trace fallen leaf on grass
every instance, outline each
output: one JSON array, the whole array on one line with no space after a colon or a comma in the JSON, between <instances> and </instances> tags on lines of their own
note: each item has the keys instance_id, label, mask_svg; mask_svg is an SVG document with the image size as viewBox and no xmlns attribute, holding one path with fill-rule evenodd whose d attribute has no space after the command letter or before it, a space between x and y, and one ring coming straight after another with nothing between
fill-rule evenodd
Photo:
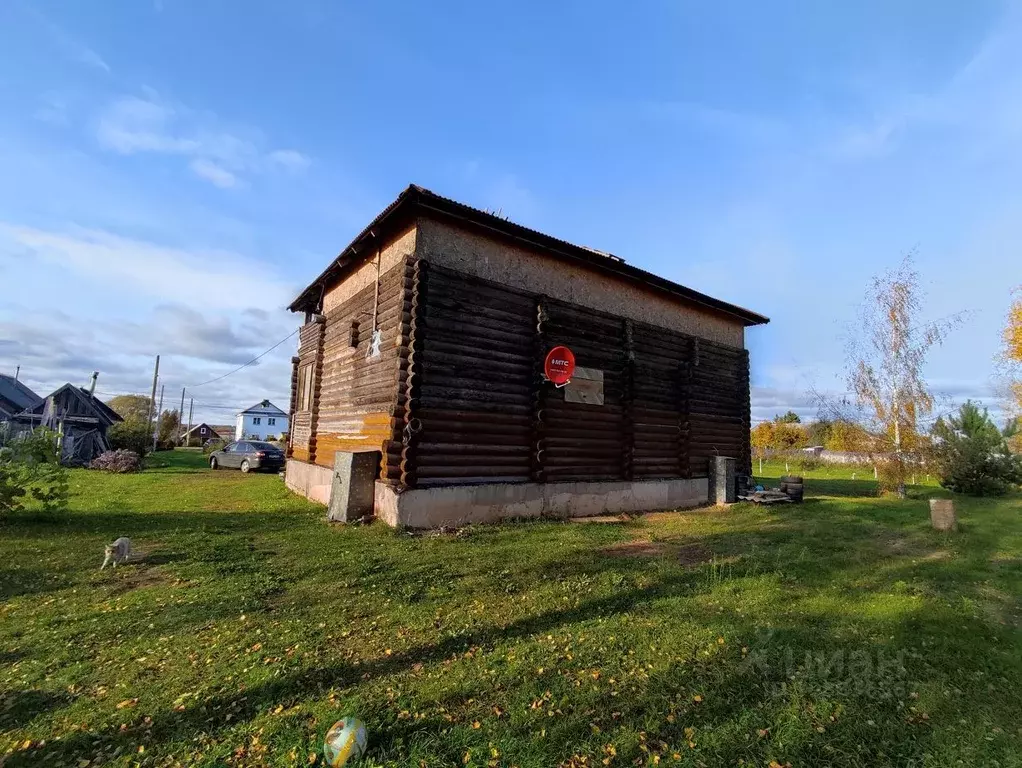
<instances>
[{"instance_id":1,"label":"fallen leaf on grass","mask_svg":"<svg viewBox=\"0 0 1022 768\"><path fill-rule=\"evenodd\" d=\"M138 698L130 698L132 699L127 699L120 702L116 705L116 709L121 709L130 708L136 706L139 700Z\"/></svg>"}]
</instances>

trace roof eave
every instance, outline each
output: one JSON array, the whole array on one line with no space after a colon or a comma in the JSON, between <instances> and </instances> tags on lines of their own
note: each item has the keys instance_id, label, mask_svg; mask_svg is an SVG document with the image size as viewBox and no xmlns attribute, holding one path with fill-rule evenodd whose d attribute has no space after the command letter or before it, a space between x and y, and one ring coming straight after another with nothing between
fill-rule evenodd
<instances>
[{"instance_id":1,"label":"roof eave","mask_svg":"<svg viewBox=\"0 0 1022 768\"><path fill-rule=\"evenodd\" d=\"M418 209L459 219L477 227L481 227L571 260L582 262L597 270L662 291L674 298L702 306L712 311L734 317L747 327L769 323L769 318L753 311L707 295L628 264L622 260L609 258L592 250L556 238L436 194L417 185L411 184L367 226L309 286L304 289L288 308L294 312L318 311L321 306L322 294L327 281L357 255L359 246L367 237L373 237L407 206L414 205Z\"/></svg>"}]
</instances>

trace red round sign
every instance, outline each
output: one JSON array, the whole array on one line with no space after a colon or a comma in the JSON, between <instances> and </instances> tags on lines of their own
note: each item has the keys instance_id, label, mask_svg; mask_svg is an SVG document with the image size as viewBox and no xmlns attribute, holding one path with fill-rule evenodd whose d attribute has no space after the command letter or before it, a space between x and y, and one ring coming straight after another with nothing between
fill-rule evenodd
<instances>
[{"instance_id":1,"label":"red round sign","mask_svg":"<svg viewBox=\"0 0 1022 768\"><path fill-rule=\"evenodd\" d=\"M575 359L571 350L564 346L556 346L550 350L545 360L544 369L547 379L555 384L560 385L567 383L571 378L575 369Z\"/></svg>"}]
</instances>

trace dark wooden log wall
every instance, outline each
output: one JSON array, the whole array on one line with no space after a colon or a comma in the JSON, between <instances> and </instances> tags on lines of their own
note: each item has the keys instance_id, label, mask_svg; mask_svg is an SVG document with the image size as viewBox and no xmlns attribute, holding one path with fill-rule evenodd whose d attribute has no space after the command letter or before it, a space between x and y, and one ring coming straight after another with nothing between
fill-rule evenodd
<instances>
[{"instance_id":1,"label":"dark wooden log wall","mask_svg":"<svg viewBox=\"0 0 1022 768\"><path fill-rule=\"evenodd\" d=\"M470 283L456 273L420 262L415 289L412 348L411 413L406 419L403 485L420 487L481 482L522 482L530 480L534 378L535 298L478 280Z\"/></svg>"},{"instance_id":2,"label":"dark wooden log wall","mask_svg":"<svg viewBox=\"0 0 1022 768\"><path fill-rule=\"evenodd\" d=\"M749 373L747 352L507 287L421 262L414 280L408 377L399 419L394 419L391 454L400 429L401 484L412 487L499 482L609 481L647 478L706 477L712 455L737 457L740 472L751 473L749 442ZM542 362L548 350L561 343L574 350L577 365L604 371L604 406L566 403L563 391L542 380Z\"/></svg>"}]
</instances>

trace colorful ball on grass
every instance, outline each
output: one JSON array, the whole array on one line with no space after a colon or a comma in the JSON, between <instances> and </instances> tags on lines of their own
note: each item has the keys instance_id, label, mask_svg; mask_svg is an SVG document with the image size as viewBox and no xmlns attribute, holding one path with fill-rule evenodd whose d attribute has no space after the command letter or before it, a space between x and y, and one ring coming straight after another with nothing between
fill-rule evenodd
<instances>
[{"instance_id":1,"label":"colorful ball on grass","mask_svg":"<svg viewBox=\"0 0 1022 768\"><path fill-rule=\"evenodd\" d=\"M364 754L367 744L368 738L365 726L361 721L355 718L347 717L336 722L327 732L324 742L324 755L327 765L336 768L356 762Z\"/></svg>"}]
</instances>

